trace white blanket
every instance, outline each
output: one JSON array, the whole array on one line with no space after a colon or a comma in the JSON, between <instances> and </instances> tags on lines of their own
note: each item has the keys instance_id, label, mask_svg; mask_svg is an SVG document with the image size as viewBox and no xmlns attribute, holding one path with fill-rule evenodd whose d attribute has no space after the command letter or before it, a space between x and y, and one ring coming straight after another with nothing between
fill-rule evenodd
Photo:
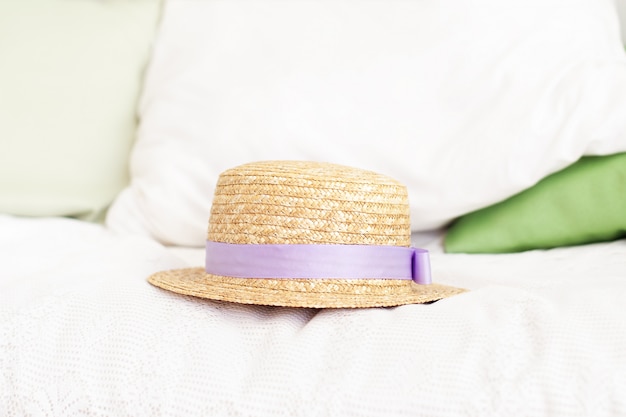
<instances>
[{"instance_id":1,"label":"white blanket","mask_svg":"<svg viewBox=\"0 0 626 417\"><path fill-rule=\"evenodd\" d=\"M146 239L116 236L99 226L63 219L28 220L0 217L0 416L191 416L195 415L270 416L394 416L541 416L601 416L626 415L626 241L512 255L445 255L435 243L430 244L435 281L468 288L472 291L433 304L358 310L316 310L237 305L172 294L149 285L145 278L153 271L184 266L188 263L176 253ZM191 259L201 259L200 251L191 251Z\"/></svg>"}]
</instances>

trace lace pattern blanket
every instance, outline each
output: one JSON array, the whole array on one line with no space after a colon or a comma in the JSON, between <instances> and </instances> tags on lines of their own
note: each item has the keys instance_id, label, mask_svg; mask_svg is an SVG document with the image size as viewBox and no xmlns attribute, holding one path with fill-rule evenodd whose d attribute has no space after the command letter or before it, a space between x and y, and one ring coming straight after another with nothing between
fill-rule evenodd
<instances>
[{"instance_id":1,"label":"lace pattern blanket","mask_svg":"<svg viewBox=\"0 0 626 417\"><path fill-rule=\"evenodd\" d=\"M201 300L169 293L147 284L146 277L155 270L187 266L183 258L147 239L116 236L99 226L61 219L30 220L0 217L0 403L0 416L190 416L195 415L284 416L447 416L532 415L605 416L626 414L626 241L513 255L444 255L432 244L433 273L437 282L469 288L470 292L431 304L360 310L320 310L248 306Z\"/></svg>"}]
</instances>

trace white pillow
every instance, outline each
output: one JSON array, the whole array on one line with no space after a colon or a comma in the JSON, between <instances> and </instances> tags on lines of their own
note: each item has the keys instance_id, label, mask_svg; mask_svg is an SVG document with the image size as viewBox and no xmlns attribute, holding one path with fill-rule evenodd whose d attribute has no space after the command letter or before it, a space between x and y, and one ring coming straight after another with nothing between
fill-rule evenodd
<instances>
[{"instance_id":1,"label":"white pillow","mask_svg":"<svg viewBox=\"0 0 626 417\"><path fill-rule=\"evenodd\" d=\"M611 0L493 0L428 2L395 0L225 1L171 0L166 9L141 105L142 123L131 163L132 185L122 192L109 213L108 224L113 230L146 234L168 244L203 246L214 185L221 170L254 160L293 159L329 161L386 173L407 184L412 205L413 230L438 228L458 216L506 198L571 163L584 154L607 154L626 150L626 64L615 7Z\"/></svg>"},{"instance_id":2,"label":"white pillow","mask_svg":"<svg viewBox=\"0 0 626 417\"><path fill-rule=\"evenodd\" d=\"M623 40L624 45L626 45L626 0L616 0L616 4L619 16L621 28L622 42Z\"/></svg>"}]
</instances>

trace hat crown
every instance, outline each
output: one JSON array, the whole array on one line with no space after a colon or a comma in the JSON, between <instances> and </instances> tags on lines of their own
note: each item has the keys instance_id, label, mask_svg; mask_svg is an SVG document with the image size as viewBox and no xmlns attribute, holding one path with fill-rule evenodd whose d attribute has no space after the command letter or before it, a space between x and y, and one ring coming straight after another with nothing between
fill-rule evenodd
<instances>
[{"instance_id":1,"label":"hat crown","mask_svg":"<svg viewBox=\"0 0 626 417\"><path fill-rule=\"evenodd\" d=\"M268 161L248 164L227 170L219 176L211 211L208 232L208 241L239 244L333 244L410 246L410 224L407 188L392 178L369 171L334 164L297 161Z\"/></svg>"}]
</instances>

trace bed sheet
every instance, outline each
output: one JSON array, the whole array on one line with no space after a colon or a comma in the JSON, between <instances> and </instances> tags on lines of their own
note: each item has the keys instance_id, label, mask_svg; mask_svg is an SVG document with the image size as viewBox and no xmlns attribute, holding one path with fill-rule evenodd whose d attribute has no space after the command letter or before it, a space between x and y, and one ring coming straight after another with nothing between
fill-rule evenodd
<instances>
[{"instance_id":1,"label":"bed sheet","mask_svg":"<svg viewBox=\"0 0 626 417\"><path fill-rule=\"evenodd\" d=\"M148 284L145 277L158 270L202 262L201 250L167 249L149 239L116 235L99 226L65 219L22 219L0 215L0 416L109 416L190 416L194 415L273 416L315 416L336 415L359 416L514 416L531 415L605 416L626 414L626 241L509 255L450 255L442 253L439 236L422 237L420 243L432 250L433 276L437 282L469 288L469 292L431 304L372 309L297 309L242 305L196 299L163 291Z\"/></svg>"}]
</instances>

